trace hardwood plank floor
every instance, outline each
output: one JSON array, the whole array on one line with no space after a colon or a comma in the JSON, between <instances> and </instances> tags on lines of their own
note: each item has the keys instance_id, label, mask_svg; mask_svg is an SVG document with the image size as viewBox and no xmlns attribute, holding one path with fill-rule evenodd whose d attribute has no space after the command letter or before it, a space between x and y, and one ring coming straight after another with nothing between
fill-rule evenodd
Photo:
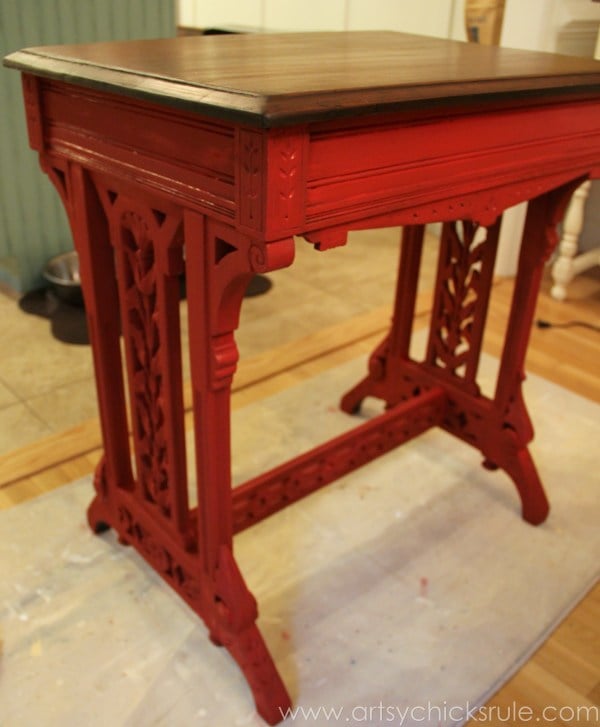
<instances>
[{"instance_id":1,"label":"hardwood plank floor","mask_svg":"<svg viewBox=\"0 0 600 727\"><path fill-rule=\"evenodd\" d=\"M576 714L577 708L597 709L600 704L600 586L596 585L537 652L487 704L488 714L485 724L493 725L545 723L541 711L550 705L554 710L546 723L556 725L596 725L597 712ZM283 389L298 381L371 350L385 330L390 313L389 308L382 307L242 362L235 384L233 407L239 407ZM100 455L99 429L96 420L91 420L63 433L0 457L0 508L10 507L61 486L91 472ZM585 327L532 329L527 369L600 403L600 334ZM600 274L578 278L571 286L569 303L558 303L550 298L548 279L539 300L537 317L563 324L576 319L597 326L600 322ZM499 356L512 288L512 281L502 280L494 286L484 348L493 355ZM416 326L426 326L429 295L420 297ZM530 720L506 719L521 707L533 710ZM482 724L481 716L469 724Z\"/></svg>"}]
</instances>

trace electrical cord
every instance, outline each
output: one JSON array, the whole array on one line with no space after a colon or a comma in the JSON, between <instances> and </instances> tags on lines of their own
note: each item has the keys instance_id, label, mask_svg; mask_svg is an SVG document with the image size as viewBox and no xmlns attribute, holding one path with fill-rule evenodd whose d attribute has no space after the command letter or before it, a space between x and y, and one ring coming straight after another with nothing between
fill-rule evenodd
<instances>
[{"instance_id":1,"label":"electrical cord","mask_svg":"<svg viewBox=\"0 0 600 727\"><path fill-rule=\"evenodd\" d=\"M540 329L559 328L582 327L589 329L600 334L600 326L584 321L574 320L562 323L553 322L541 319L535 320L535 325Z\"/></svg>"}]
</instances>

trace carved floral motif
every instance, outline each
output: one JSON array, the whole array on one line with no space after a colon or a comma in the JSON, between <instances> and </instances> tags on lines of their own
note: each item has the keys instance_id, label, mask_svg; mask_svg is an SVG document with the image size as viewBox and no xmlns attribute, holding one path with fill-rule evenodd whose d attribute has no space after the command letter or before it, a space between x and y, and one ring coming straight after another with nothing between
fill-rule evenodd
<instances>
[{"instance_id":1,"label":"carved floral motif","mask_svg":"<svg viewBox=\"0 0 600 727\"><path fill-rule=\"evenodd\" d=\"M295 193L299 154L298 148L292 139L288 138L285 144L280 148L279 155L279 179L280 183L278 192L281 203L281 213L284 220L289 221L291 214L291 205Z\"/></svg>"},{"instance_id":2,"label":"carved floral motif","mask_svg":"<svg viewBox=\"0 0 600 727\"><path fill-rule=\"evenodd\" d=\"M125 295L124 327L127 338L132 371L130 382L137 442L138 466L138 479L147 500L157 505L166 516L170 515L168 472L168 461L163 404L163 379L159 357L161 343L157 319L157 282L154 245L147 223L138 213L125 212L122 217L122 254Z\"/></svg>"},{"instance_id":3,"label":"carved floral motif","mask_svg":"<svg viewBox=\"0 0 600 727\"><path fill-rule=\"evenodd\" d=\"M240 187L241 191L240 212L243 222L254 229L260 228L261 222L260 196L261 186L261 153L260 136L252 132L240 132L241 161L240 170Z\"/></svg>"},{"instance_id":4,"label":"carved floral motif","mask_svg":"<svg viewBox=\"0 0 600 727\"><path fill-rule=\"evenodd\" d=\"M486 241L476 241L477 225L470 221L462 221L462 237L455 223L447 224L440 254L440 269L432 329L433 333L430 341L429 362L447 370L456 376L464 375L463 368L466 364L470 354L472 332L479 309L478 302L479 296L483 254Z\"/></svg>"}]
</instances>

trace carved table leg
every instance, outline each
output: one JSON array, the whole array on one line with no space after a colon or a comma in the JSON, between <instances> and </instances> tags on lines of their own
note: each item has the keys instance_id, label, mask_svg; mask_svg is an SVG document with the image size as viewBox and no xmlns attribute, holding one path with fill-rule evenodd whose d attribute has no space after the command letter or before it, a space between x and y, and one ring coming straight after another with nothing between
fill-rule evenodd
<instances>
[{"instance_id":1,"label":"carved table leg","mask_svg":"<svg viewBox=\"0 0 600 727\"><path fill-rule=\"evenodd\" d=\"M227 226L182 209L131 184L47 158L44 165L65 202L79 256L96 373L104 447L104 455L95 476L96 495L87 513L93 531L114 527L122 543L131 544L204 620L215 643L226 646L241 668L253 692L259 713L272 725L280 721L291 701L256 625L257 606L240 573L233 556L229 426L231 382L238 358L233 336L247 283L255 274L291 264L295 252L292 238L267 244L256 243ZM198 492L198 507L191 511L188 503L179 314L179 278L184 266L185 241ZM122 336L126 357L135 474L132 470L120 342Z\"/></svg>"},{"instance_id":2,"label":"carved table leg","mask_svg":"<svg viewBox=\"0 0 600 727\"><path fill-rule=\"evenodd\" d=\"M523 518L533 524L542 523L549 512L548 502L527 445L534 435L522 396L521 385L524 378L524 361L544 264L556 242L556 228L577 181L532 200L529 207L512 305L494 399L489 399L481 394L476 378L491 287L500 220L489 226L482 240L483 228L470 221L462 221L462 232L456 222L444 223L427 351L424 361L411 360L409 349L423 230L412 228L405 229L392 329L370 357L368 375L342 398L342 409L353 413L367 395L383 399L389 409L441 386L448 396L447 412L440 426L483 452L485 466L490 469L503 468L514 481L522 503Z\"/></svg>"},{"instance_id":3,"label":"carved table leg","mask_svg":"<svg viewBox=\"0 0 600 727\"><path fill-rule=\"evenodd\" d=\"M524 363L544 266L557 242L556 226L561 219L577 182L573 182L537 198L530 202L525 225L514 292L494 400L494 407L500 416L502 428L493 447L497 453L488 457L496 465L505 469L514 481L521 496L524 519L534 524L543 522L549 512L549 506L533 461L526 447L533 438L533 429L522 395L522 383L525 378Z\"/></svg>"},{"instance_id":4,"label":"carved table leg","mask_svg":"<svg viewBox=\"0 0 600 727\"><path fill-rule=\"evenodd\" d=\"M124 388L121 361L119 308L113 252L106 218L96 190L90 177L80 166L72 164L59 169L49 160L43 160L43 165L60 193L67 211L79 260L81 279L94 363L104 454L96 470L95 483L96 496L88 511L88 519L93 530L97 532L107 528L111 520L110 514L115 505L112 495L112 488L118 486L128 489L132 488L133 478L131 470Z\"/></svg>"},{"instance_id":5,"label":"carved table leg","mask_svg":"<svg viewBox=\"0 0 600 727\"><path fill-rule=\"evenodd\" d=\"M230 458L230 388L238 356L233 334L237 327L241 302L248 283L254 273L291 263L294 249L292 239L260 246L232 229L196 213L187 212L185 218L186 261L198 493L197 521L200 565L206 590L203 615L215 643L224 645L240 666L253 692L258 712L271 724L279 722L291 702L256 624L257 612L256 604L237 567L233 554L232 500Z\"/></svg>"},{"instance_id":6,"label":"carved table leg","mask_svg":"<svg viewBox=\"0 0 600 727\"><path fill-rule=\"evenodd\" d=\"M429 338L425 360L418 365L409 355L424 228L418 226L405 228L392 325L389 333L370 358L368 376L342 399L342 409L352 412L364 396L374 396L385 401L388 407L421 395L436 385L453 386L474 396L480 395L476 379L499 231L499 220L490 226L484 240L478 240L477 235L479 228L475 223L464 221L460 232L457 222L445 223L443 227Z\"/></svg>"},{"instance_id":7,"label":"carved table leg","mask_svg":"<svg viewBox=\"0 0 600 727\"><path fill-rule=\"evenodd\" d=\"M404 227L395 298L392 325L389 333L373 352L369 360L369 373L365 378L343 396L340 405L343 411L353 414L359 411L363 400L368 396L373 396L389 402L388 390L391 381L387 371L397 369L403 360L407 360L412 330L425 226L417 225Z\"/></svg>"}]
</instances>

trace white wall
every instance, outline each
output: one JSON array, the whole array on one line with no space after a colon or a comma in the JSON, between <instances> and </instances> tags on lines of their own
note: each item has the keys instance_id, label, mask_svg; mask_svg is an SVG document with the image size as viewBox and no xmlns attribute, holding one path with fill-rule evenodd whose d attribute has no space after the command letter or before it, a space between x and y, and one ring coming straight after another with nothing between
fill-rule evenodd
<instances>
[{"instance_id":1,"label":"white wall","mask_svg":"<svg viewBox=\"0 0 600 727\"><path fill-rule=\"evenodd\" d=\"M388 29L464 40L464 0L178 0L179 24L200 27L216 27L224 25L252 26L258 29L282 31ZM589 0L506 0L501 44L505 46L525 49L555 51L558 31L573 21L587 20L600 22L600 4Z\"/></svg>"},{"instance_id":2,"label":"white wall","mask_svg":"<svg viewBox=\"0 0 600 727\"><path fill-rule=\"evenodd\" d=\"M507 0L501 43L505 47L554 52L560 51L558 44L560 33L566 28L579 26L582 33L588 25L587 33L594 35L594 25L600 23L600 4L589 0L511 0Z\"/></svg>"},{"instance_id":3,"label":"white wall","mask_svg":"<svg viewBox=\"0 0 600 727\"><path fill-rule=\"evenodd\" d=\"M394 3L387 0L349 0L347 4L346 29L351 30L386 29L442 37L449 37L454 0L420 0L416 2L409 0L400 0Z\"/></svg>"},{"instance_id":4,"label":"white wall","mask_svg":"<svg viewBox=\"0 0 600 727\"><path fill-rule=\"evenodd\" d=\"M226 25L242 25L263 28L263 0L178 0L178 25L205 28Z\"/></svg>"},{"instance_id":5,"label":"white wall","mask_svg":"<svg viewBox=\"0 0 600 727\"><path fill-rule=\"evenodd\" d=\"M506 47L553 52L565 52L592 56L595 35L600 21L600 3L587 0L507 0L501 40L501 44ZM517 252L516 240L520 239L526 209L526 205L519 205L514 212L505 215L496 270L497 274L511 274L516 270ZM586 222L581 240L583 250L597 243L594 225L600 216L598 205L600 193L595 182L587 207Z\"/></svg>"},{"instance_id":6,"label":"white wall","mask_svg":"<svg viewBox=\"0 0 600 727\"><path fill-rule=\"evenodd\" d=\"M295 31L316 31L320 30L333 31L341 31L345 30L347 0L341 0L290 0L254 0L262 3L263 8L264 28L268 30Z\"/></svg>"},{"instance_id":7,"label":"white wall","mask_svg":"<svg viewBox=\"0 0 600 727\"><path fill-rule=\"evenodd\" d=\"M226 25L253 26L261 30L297 31L314 30L350 30L387 29L445 37L449 35L454 6L457 0L179 0L179 24L200 27L216 27Z\"/></svg>"}]
</instances>

